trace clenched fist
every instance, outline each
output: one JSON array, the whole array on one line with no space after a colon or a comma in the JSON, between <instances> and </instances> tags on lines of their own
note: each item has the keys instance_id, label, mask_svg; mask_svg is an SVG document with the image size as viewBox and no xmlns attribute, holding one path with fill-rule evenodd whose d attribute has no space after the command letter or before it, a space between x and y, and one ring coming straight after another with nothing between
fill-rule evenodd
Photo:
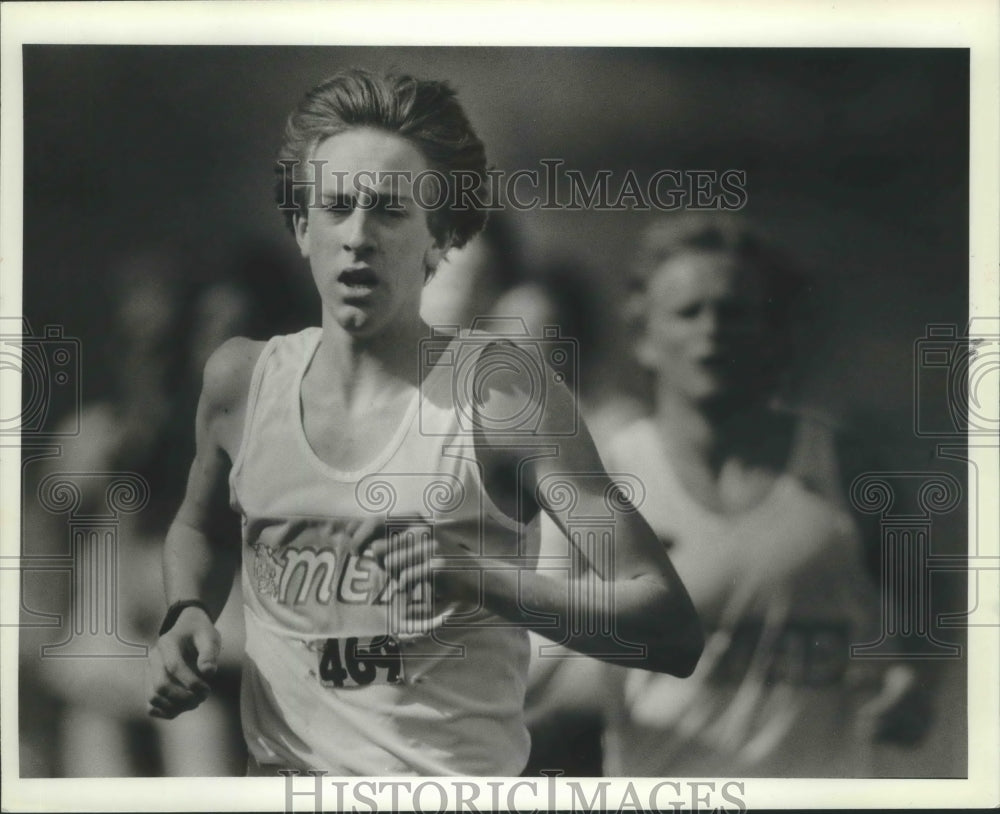
<instances>
[{"instance_id":1,"label":"clenched fist","mask_svg":"<svg viewBox=\"0 0 1000 814\"><path fill-rule=\"evenodd\" d=\"M210 692L208 681L215 673L221 645L221 637L207 614L199 607L184 608L174 626L160 637L150 654L147 666L148 714L153 717L172 719L181 713L195 708L202 703Z\"/></svg>"}]
</instances>

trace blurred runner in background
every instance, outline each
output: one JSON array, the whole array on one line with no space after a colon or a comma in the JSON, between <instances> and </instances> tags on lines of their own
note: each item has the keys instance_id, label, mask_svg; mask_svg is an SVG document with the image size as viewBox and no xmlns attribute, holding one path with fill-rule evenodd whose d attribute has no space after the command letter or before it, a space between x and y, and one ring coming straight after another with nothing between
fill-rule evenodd
<instances>
[{"instance_id":1,"label":"blurred runner in background","mask_svg":"<svg viewBox=\"0 0 1000 814\"><path fill-rule=\"evenodd\" d=\"M529 695L537 729L550 735L569 718L605 717L604 770L608 776L720 776L825 777L870 775L872 739L915 742L928 724L927 695L912 667L851 660L849 646L876 640L879 608L871 547L880 545L877 530L851 512L846 490L856 474L880 469L865 446L850 441L823 417L781 406L776 400L793 348L790 328L803 279L736 218L713 214L671 218L650 228L627 307L637 318L638 354L656 378L654 411L619 432L609 452L609 471L632 472L642 480L647 496L641 508L690 589L706 629L706 652L694 675L683 682L642 671L622 671L577 658L538 665ZM533 756L532 766L583 773L552 752Z\"/></svg>"}]
</instances>

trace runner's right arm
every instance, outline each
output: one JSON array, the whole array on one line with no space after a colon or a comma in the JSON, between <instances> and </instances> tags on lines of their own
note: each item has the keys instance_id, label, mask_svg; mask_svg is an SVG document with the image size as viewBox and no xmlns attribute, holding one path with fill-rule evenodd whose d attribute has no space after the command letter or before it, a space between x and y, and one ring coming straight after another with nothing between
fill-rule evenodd
<instances>
[{"instance_id":1,"label":"runner's right arm","mask_svg":"<svg viewBox=\"0 0 1000 814\"><path fill-rule=\"evenodd\" d=\"M231 531L232 513L229 504L229 473L241 441L244 416L252 371L263 344L239 338L227 341L214 352L206 365L196 420L196 452L181 507L168 532L164 549L164 576L168 604L186 600L199 600L208 609L208 613L198 607L185 607L171 628L161 636L150 652L148 675L149 715L169 719L202 703L209 691L207 680L215 672L221 641L214 624L227 601L241 553Z\"/></svg>"}]
</instances>

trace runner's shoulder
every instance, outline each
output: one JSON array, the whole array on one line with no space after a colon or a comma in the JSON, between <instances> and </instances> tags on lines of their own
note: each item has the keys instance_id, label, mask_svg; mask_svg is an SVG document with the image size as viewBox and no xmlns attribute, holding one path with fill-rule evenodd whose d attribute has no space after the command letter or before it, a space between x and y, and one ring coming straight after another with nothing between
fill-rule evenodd
<instances>
[{"instance_id":1,"label":"runner's shoulder","mask_svg":"<svg viewBox=\"0 0 1000 814\"><path fill-rule=\"evenodd\" d=\"M246 401L254 369L266 342L242 337L234 337L227 340L212 353L205 366L202 387L202 400L210 413L218 415L231 413L239 410Z\"/></svg>"}]
</instances>

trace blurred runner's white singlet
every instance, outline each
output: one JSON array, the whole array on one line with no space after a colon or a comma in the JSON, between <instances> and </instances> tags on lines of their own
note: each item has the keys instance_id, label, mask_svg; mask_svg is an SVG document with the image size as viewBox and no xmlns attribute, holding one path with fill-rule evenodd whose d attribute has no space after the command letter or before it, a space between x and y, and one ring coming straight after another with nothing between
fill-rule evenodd
<instances>
[{"instance_id":1,"label":"blurred runner's white singlet","mask_svg":"<svg viewBox=\"0 0 1000 814\"><path fill-rule=\"evenodd\" d=\"M251 384L242 443L230 477L231 506L243 516L243 586L247 635L241 699L243 729L253 765L270 774L277 768L324 770L333 775L518 775L526 762L529 744L523 714L528 652L527 633L477 609L449 606L418 627L405 623L399 610L422 597L400 595L367 549L372 541L397 535L435 536L487 555L537 556L537 522L525 527L501 514L484 492L467 423L459 420L462 386L452 387L456 370L467 371L486 341L466 335L452 340L426 377L395 434L363 469L349 473L332 468L316 455L306 439L301 418L300 394L303 375L320 342L320 328L270 339L257 362Z\"/></svg>"},{"instance_id":2,"label":"blurred runner's white singlet","mask_svg":"<svg viewBox=\"0 0 1000 814\"><path fill-rule=\"evenodd\" d=\"M723 776L824 777L865 775L864 748L853 712L857 699L850 676L859 663L850 659L850 646L877 639L871 626L877 604L863 565L859 536L842 498L838 497L839 484L832 432L816 419L800 417L788 466L761 504L737 515L723 516L707 510L687 493L664 453L649 454L663 445L651 420L638 421L620 435L613 457L641 478L649 495L641 510L656 533L669 545L670 556L699 610L706 632L706 648L694 675L684 680L633 669L616 673L605 746L606 775L615 776ZM807 489L803 477L818 487Z\"/></svg>"}]
</instances>

